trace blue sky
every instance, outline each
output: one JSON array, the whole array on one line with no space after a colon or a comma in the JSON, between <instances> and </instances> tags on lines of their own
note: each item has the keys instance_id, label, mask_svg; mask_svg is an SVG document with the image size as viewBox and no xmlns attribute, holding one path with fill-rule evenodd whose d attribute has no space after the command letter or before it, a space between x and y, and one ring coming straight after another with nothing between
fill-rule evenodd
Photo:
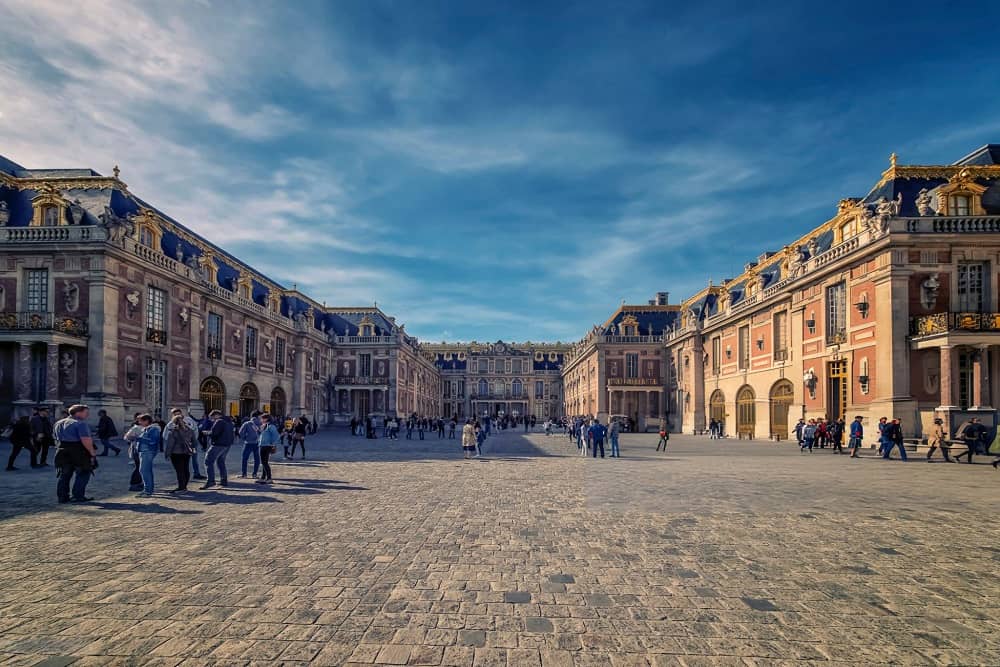
<instances>
[{"instance_id":1,"label":"blue sky","mask_svg":"<svg viewBox=\"0 0 1000 667\"><path fill-rule=\"evenodd\" d=\"M951 162L983 143L1000 141L995 25L1000 25L1000 7L992 3L778 3L763 9L752 3L678 3L539 2L48 2L12 0L0 5L0 153L30 168L86 166L108 174L117 163L132 191L277 280L336 306L378 304L424 340L575 340L622 302L643 303L660 289L676 300L735 272L766 249L778 249L834 213L839 198L865 194L896 150L903 164Z\"/></svg>"}]
</instances>

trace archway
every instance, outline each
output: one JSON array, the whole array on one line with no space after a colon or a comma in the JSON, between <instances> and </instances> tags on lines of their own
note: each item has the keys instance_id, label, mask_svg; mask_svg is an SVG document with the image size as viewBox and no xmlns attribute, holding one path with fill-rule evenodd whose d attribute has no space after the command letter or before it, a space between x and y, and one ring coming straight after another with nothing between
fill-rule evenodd
<instances>
[{"instance_id":1,"label":"archway","mask_svg":"<svg viewBox=\"0 0 1000 667\"><path fill-rule=\"evenodd\" d=\"M219 378L212 376L202 380L199 389L199 398L203 405L205 414L208 415L211 411L216 410L224 411L225 393L225 386Z\"/></svg>"},{"instance_id":2,"label":"archway","mask_svg":"<svg viewBox=\"0 0 1000 667\"><path fill-rule=\"evenodd\" d=\"M249 417L252 412L258 409L259 403L259 392L256 386L252 383L246 383L240 388L239 401L239 415L242 417Z\"/></svg>"},{"instance_id":3,"label":"archway","mask_svg":"<svg viewBox=\"0 0 1000 667\"><path fill-rule=\"evenodd\" d=\"M725 395L721 390L717 389L711 394L709 405L709 418L724 426L725 420ZM725 431L720 429L723 433Z\"/></svg>"},{"instance_id":4,"label":"archway","mask_svg":"<svg viewBox=\"0 0 1000 667\"><path fill-rule=\"evenodd\" d=\"M271 391L269 408L271 414L277 418L283 420L286 415L286 396L284 390L280 387L276 387Z\"/></svg>"},{"instance_id":5,"label":"archway","mask_svg":"<svg viewBox=\"0 0 1000 667\"><path fill-rule=\"evenodd\" d=\"M737 434L740 439L745 437L750 439L754 438L756 416L755 411L755 394L752 388L748 385L744 385L737 393L736 398L736 407L737 415L736 424Z\"/></svg>"},{"instance_id":6,"label":"archway","mask_svg":"<svg viewBox=\"0 0 1000 667\"><path fill-rule=\"evenodd\" d=\"M779 440L789 439L788 419L790 409L794 399L794 387L790 381L783 379L773 385L770 392L770 428L771 436Z\"/></svg>"}]
</instances>

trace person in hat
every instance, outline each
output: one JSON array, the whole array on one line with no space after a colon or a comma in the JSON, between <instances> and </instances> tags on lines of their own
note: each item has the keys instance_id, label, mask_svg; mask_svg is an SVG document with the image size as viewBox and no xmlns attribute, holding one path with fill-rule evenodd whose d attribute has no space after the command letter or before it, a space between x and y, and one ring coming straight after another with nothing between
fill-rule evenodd
<instances>
[{"instance_id":1,"label":"person in hat","mask_svg":"<svg viewBox=\"0 0 1000 667\"><path fill-rule=\"evenodd\" d=\"M928 443L929 449L926 458L927 462L932 462L932 456L939 447L946 462L952 462L949 452L949 447L946 441L946 433L943 424L942 418L935 418L928 439Z\"/></svg>"}]
</instances>

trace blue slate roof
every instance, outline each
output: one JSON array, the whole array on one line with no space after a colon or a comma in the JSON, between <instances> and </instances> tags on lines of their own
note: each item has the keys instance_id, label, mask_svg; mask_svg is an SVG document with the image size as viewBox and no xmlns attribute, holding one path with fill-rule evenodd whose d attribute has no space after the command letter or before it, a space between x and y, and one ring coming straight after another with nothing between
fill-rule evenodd
<instances>
[{"instance_id":1,"label":"blue slate roof","mask_svg":"<svg viewBox=\"0 0 1000 667\"><path fill-rule=\"evenodd\" d=\"M726 286L729 294L729 301L732 306L742 301L746 294L746 286L745 281L742 281Z\"/></svg>"},{"instance_id":2,"label":"blue slate roof","mask_svg":"<svg viewBox=\"0 0 1000 667\"><path fill-rule=\"evenodd\" d=\"M436 353L434 362L437 367L443 370L466 370L468 366L468 360L458 360L453 352L451 359L444 359L444 353Z\"/></svg>"},{"instance_id":3,"label":"blue slate roof","mask_svg":"<svg viewBox=\"0 0 1000 667\"><path fill-rule=\"evenodd\" d=\"M778 260L767 266L759 271L759 275L764 278L764 283L763 287L769 287L781 281L781 272L783 260Z\"/></svg>"},{"instance_id":4,"label":"blue slate roof","mask_svg":"<svg viewBox=\"0 0 1000 667\"><path fill-rule=\"evenodd\" d=\"M548 353L546 353L542 361L534 360L533 358L533 369L536 371L556 371L561 370L564 360L564 354L558 352L556 361L550 361Z\"/></svg>"},{"instance_id":5,"label":"blue slate roof","mask_svg":"<svg viewBox=\"0 0 1000 667\"><path fill-rule=\"evenodd\" d=\"M381 336L388 335L393 331L394 326L380 310L369 308L360 308L356 311L350 311L346 310L329 313L317 313L318 326L338 335L345 336L359 335L361 321L366 316L373 322L375 329L375 335Z\"/></svg>"},{"instance_id":6,"label":"blue slate roof","mask_svg":"<svg viewBox=\"0 0 1000 667\"><path fill-rule=\"evenodd\" d=\"M718 299L716 293L708 293L695 301L689 305L689 310L693 310L699 320L703 320L717 313L718 305Z\"/></svg>"},{"instance_id":7,"label":"blue slate roof","mask_svg":"<svg viewBox=\"0 0 1000 667\"><path fill-rule=\"evenodd\" d=\"M154 206L138 197L114 188L96 188L70 188L61 191L62 196L70 202L78 201L85 211L83 224L96 226L107 205L117 216L124 217L140 212L140 208L150 209L191 237L216 251L217 279L219 286L231 290L236 289L235 278L242 263L234 256L214 244ZM39 192L29 189L20 190L0 185L0 199L7 204L10 214L9 227L29 226L33 214L31 201ZM90 169L27 169L0 155L0 170L19 178L38 177L62 178L101 177L100 173ZM198 246L180 239L174 231L164 230L161 239L161 249L167 256L176 259L178 243L182 250L182 262L201 255L202 251ZM312 304L304 300L295 298L291 303L283 296L281 311L286 317L305 310ZM254 280L253 301L265 306L270 292L262 281ZM257 272L262 279L280 286L277 282Z\"/></svg>"},{"instance_id":8,"label":"blue slate roof","mask_svg":"<svg viewBox=\"0 0 1000 667\"><path fill-rule=\"evenodd\" d=\"M1000 144L987 144L954 163L956 165L996 165L1000 164Z\"/></svg>"},{"instance_id":9,"label":"blue slate roof","mask_svg":"<svg viewBox=\"0 0 1000 667\"><path fill-rule=\"evenodd\" d=\"M605 329L618 326L626 315L631 315L638 321L639 335L661 335L670 331L678 320L679 314L676 308L669 310L650 310L646 307L639 307L624 305L619 310L605 325Z\"/></svg>"}]
</instances>

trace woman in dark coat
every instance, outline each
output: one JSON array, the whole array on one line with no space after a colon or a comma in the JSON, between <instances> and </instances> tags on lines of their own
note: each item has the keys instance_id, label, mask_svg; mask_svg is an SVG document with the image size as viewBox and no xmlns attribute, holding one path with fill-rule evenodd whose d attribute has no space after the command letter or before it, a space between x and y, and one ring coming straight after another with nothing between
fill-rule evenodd
<instances>
[{"instance_id":1,"label":"woman in dark coat","mask_svg":"<svg viewBox=\"0 0 1000 667\"><path fill-rule=\"evenodd\" d=\"M31 455L31 467L38 467L36 461L36 452L32 446L31 439L31 430L29 417L25 415L19 418L12 426L10 438L12 445L12 452L8 460L6 470L9 471L17 470L14 465L16 459L22 449L28 449Z\"/></svg>"}]
</instances>

